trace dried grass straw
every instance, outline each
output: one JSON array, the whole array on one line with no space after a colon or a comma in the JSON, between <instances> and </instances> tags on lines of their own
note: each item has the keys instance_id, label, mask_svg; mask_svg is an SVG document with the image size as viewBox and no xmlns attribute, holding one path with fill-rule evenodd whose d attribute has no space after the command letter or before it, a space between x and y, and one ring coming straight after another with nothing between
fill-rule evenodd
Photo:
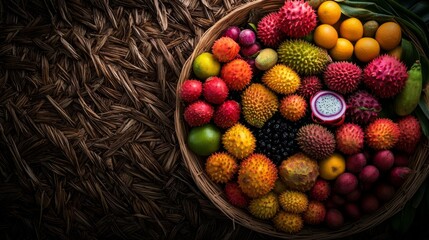
<instances>
[{"instance_id":1,"label":"dried grass straw","mask_svg":"<svg viewBox=\"0 0 429 240\"><path fill-rule=\"evenodd\" d=\"M429 154L429 146L426 138L419 146L417 150L411 157L411 161L410 166L413 170L406 181L397 192L392 200L385 204L373 214L366 216L355 222L345 224L343 227L337 230L329 230L323 227L310 227L306 226L302 231L295 235L288 234L277 231L270 222L258 220L244 210L235 207L228 203L222 190L219 185L209 180L204 170L203 161L191 152L186 145L186 138L188 129L185 125L182 117L183 111L183 105L178 98L178 87L176 93L176 101L175 124L177 134L180 146L186 166L189 170L195 182L202 192L226 215L235 222L255 231L275 237L287 239L291 238L296 239L336 239L358 233L371 228L379 224L389 218L402 209L408 200L413 196L427 176L429 172L429 166L427 161ZM179 79L178 86L191 76L192 68L192 63L195 57L205 51L209 51L210 47L226 27L232 25L240 25L246 22L250 18L278 10L284 2L283 0L276 0L270 1L258 0L241 6L228 14L219 21L205 33L184 66Z\"/></svg>"}]
</instances>

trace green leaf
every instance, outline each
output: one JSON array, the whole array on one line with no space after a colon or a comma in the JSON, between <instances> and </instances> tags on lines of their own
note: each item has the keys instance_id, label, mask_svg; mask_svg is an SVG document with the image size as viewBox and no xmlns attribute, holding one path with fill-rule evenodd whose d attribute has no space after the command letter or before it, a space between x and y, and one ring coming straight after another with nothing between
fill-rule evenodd
<instances>
[{"instance_id":1,"label":"green leaf","mask_svg":"<svg viewBox=\"0 0 429 240\"><path fill-rule=\"evenodd\" d=\"M401 59L406 65L408 69L414 64L417 59L419 59L419 55L416 49L412 43L408 40L406 39L402 39L401 48L402 46L402 54Z\"/></svg>"}]
</instances>

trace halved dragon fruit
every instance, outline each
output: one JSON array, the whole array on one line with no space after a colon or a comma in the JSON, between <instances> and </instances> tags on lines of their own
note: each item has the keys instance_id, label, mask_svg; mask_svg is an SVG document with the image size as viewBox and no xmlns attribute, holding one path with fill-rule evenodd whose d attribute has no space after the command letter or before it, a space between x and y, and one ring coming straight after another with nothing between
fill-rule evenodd
<instances>
[{"instance_id":1,"label":"halved dragon fruit","mask_svg":"<svg viewBox=\"0 0 429 240\"><path fill-rule=\"evenodd\" d=\"M340 95L334 92L330 91L318 91L310 100L310 106L311 108L313 121L321 124L330 125L338 125L343 123L345 118L346 104L344 98Z\"/></svg>"}]
</instances>

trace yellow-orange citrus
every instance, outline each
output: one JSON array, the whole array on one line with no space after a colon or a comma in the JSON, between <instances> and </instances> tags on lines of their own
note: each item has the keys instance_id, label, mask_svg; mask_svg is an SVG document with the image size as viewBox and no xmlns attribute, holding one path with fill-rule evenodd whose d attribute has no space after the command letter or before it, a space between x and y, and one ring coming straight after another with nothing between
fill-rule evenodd
<instances>
[{"instance_id":1,"label":"yellow-orange citrus","mask_svg":"<svg viewBox=\"0 0 429 240\"><path fill-rule=\"evenodd\" d=\"M363 26L360 20L356 18L348 18L341 23L340 28L340 36L347 39L352 42L359 40L363 35Z\"/></svg>"},{"instance_id":2,"label":"yellow-orange citrus","mask_svg":"<svg viewBox=\"0 0 429 240\"><path fill-rule=\"evenodd\" d=\"M334 47L336 45L338 37L338 34L334 27L330 25L326 24L321 24L315 29L313 37L315 44L323 48L329 49Z\"/></svg>"},{"instance_id":3,"label":"yellow-orange citrus","mask_svg":"<svg viewBox=\"0 0 429 240\"><path fill-rule=\"evenodd\" d=\"M374 38L365 37L360 39L356 42L354 49L354 51L356 58L363 62L368 62L378 56L380 52L380 47L378 43Z\"/></svg>"},{"instance_id":4,"label":"yellow-orange citrus","mask_svg":"<svg viewBox=\"0 0 429 240\"><path fill-rule=\"evenodd\" d=\"M334 24L340 19L341 15L341 8L338 3L337 3L333 1L324 1L319 7L317 11L317 13L318 17L322 24L323 23L332 25Z\"/></svg>"},{"instance_id":5,"label":"yellow-orange citrus","mask_svg":"<svg viewBox=\"0 0 429 240\"><path fill-rule=\"evenodd\" d=\"M344 172L346 167L346 163L345 158L341 155L337 153L334 153L334 154L327 158L323 160L319 161L319 171L320 177L326 180L333 180L339 176L340 174Z\"/></svg>"},{"instance_id":6,"label":"yellow-orange citrus","mask_svg":"<svg viewBox=\"0 0 429 240\"><path fill-rule=\"evenodd\" d=\"M398 23L392 22L387 22L382 24L381 24L379 28L377 30L375 35L375 39L377 40L380 45L381 48L388 51L389 50L393 49L399 45L402 39L401 28Z\"/></svg>"},{"instance_id":7,"label":"yellow-orange citrus","mask_svg":"<svg viewBox=\"0 0 429 240\"><path fill-rule=\"evenodd\" d=\"M343 61L348 59L352 57L354 48L352 43L348 40L344 38L338 38L337 42L335 46L329 50L329 53L333 60L339 61Z\"/></svg>"}]
</instances>

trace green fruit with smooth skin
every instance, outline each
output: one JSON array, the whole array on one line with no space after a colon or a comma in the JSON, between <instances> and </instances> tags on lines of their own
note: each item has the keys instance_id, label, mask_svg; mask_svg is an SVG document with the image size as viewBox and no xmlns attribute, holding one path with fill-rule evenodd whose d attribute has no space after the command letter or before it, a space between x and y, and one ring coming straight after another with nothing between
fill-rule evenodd
<instances>
[{"instance_id":1,"label":"green fruit with smooth skin","mask_svg":"<svg viewBox=\"0 0 429 240\"><path fill-rule=\"evenodd\" d=\"M405 116L411 114L417 106L420 100L422 89L422 78L421 65L419 61L416 61L408 72L408 78L406 81L404 89L395 97L394 102L394 107L395 113L401 116Z\"/></svg>"},{"instance_id":2,"label":"green fruit with smooth skin","mask_svg":"<svg viewBox=\"0 0 429 240\"><path fill-rule=\"evenodd\" d=\"M220 147L221 133L219 129L212 124L207 124L199 127L195 127L191 129L188 135L188 139L187 143L192 152L200 156L207 156L214 152L216 152Z\"/></svg>"},{"instance_id":3,"label":"green fruit with smooth skin","mask_svg":"<svg viewBox=\"0 0 429 240\"><path fill-rule=\"evenodd\" d=\"M263 71L267 70L272 67L276 64L278 59L278 55L276 51L270 48L265 48L260 51L258 55L255 59L255 65L258 69Z\"/></svg>"}]
</instances>

